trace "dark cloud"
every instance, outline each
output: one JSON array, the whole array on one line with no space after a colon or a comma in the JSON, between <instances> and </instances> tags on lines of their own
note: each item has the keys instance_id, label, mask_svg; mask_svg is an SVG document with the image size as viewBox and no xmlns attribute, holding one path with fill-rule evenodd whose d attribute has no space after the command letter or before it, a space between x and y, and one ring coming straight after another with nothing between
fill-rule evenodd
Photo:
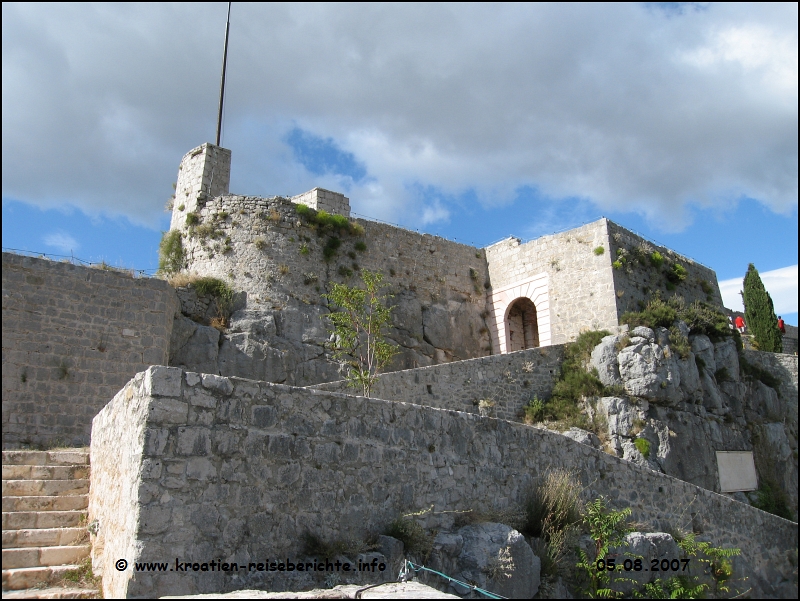
<instances>
[{"instance_id":1,"label":"dark cloud","mask_svg":"<svg viewBox=\"0 0 800 601\"><path fill-rule=\"evenodd\" d=\"M365 5L233 4L224 144L233 150L233 185L240 192L271 194L297 193L316 185L334 187L344 180L333 170L306 169L286 142L294 129L327 141L367 172L349 192L356 207L369 205L372 215L389 217L401 210L415 186L432 187L449 196L471 191L484 204L509 202L521 186L533 186L550 196L588 198L603 208L636 210L678 228L689 204L726 206L747 195L780 212L797 206L797 5L712 5L699 10L669 3L663 8L641 5L452 5ZM3 3L3 196L43 204L73 202L89 209L123 213L150 223L170 193L179 159L190 147L213 139L226 4L46 5ZM438 204L427 214L447 215Z\"/></svg>"}]
</instances>

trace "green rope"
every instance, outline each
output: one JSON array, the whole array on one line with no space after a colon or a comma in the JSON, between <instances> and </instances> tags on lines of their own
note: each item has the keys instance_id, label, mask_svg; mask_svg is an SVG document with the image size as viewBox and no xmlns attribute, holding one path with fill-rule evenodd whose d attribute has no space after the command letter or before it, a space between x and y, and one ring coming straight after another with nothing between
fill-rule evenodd
<instances>
[{"instance_id":1,"label":"green rope","mask_svg":"<svg viewBox=\"0 0 800 601\"><path fill-rule=\"evenodd\" d=\"M491 599L505 599L507 598L490 592L473 585L463 582L432 569L420 565L418 566L407 560L404 560L404 565L397 579L402 582L407 581L410 577L410 571L418 572L422 570L430 572L466 588L473 590Z\"/></svg>"}]
</instances>

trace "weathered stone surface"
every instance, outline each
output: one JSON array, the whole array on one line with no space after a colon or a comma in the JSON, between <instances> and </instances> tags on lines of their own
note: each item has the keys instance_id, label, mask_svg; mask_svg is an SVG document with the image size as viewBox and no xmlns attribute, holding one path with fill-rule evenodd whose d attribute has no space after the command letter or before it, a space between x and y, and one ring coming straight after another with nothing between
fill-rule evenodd
<instances>
[{"instance_id":1,"label":"weathered stone surface","mask_svg":"<svg viewBox=\"0 0 800 601\"><path fill-rule=\"evenodd\" d=\"M612 335L604 337L598 345L593 350L591 356L591 364L598 372L599 377L603 384L607 386L621 386L623 382L619 372L618 352L616 347L618 343L623 337L622 335Z\"/></svg>"},{"instance_id":2,"label":"weathered stone surface","mask_svg":"<svg viewBox=\"0 0 800 601\"><path fill-rule=\"evenodd\" d=\"M632 518L664 531L698 528L716 544L743 548L740 569L756 595L772 594L796 569L786 554L798 544L795 525L712 492L638 466L546 430L500 420L415 405L231 378L233 392L199 386L196 375L187 375L179 397L145 396L140 375L97 416L99 430L93 440L90 520L100 520L95 550L96 571L108 579L107 596L224 591L231 581L202 573L161 574L145 580L114 569L115 560L158 561L172 553L187 558L217 557L229 561L274 557L303 558L297 531L310 531L326 541L359 538L377 531L413 507L447 507L424 516L425 527L442 532L452 530L454 512L471 510L483 513L521 504L533 480L556 468L575 470L581 480L591 483L590 496L606 496L618 507L632 507ZM677 441L668 430L657 430L654 422L671 423L670 408L649 405L647 426L638 436ZM276 572L254 577L260 587L285 590L298 582ZM717 420L709 420L705 437L720 449L733 443ZM180 403L187 412L183 423L168 423L152 416L172 416ZM695 465L714 465L694 452L684 454ZM197 392L214 397L216 402L192 403ZM685 438L688 449L698 436ZM250 586L241 577L236 586Z\"/></svg>"},{"instance_id":3,"label":"weathered stone surface","mask_svg":"<svg viewBox=\"0 0 800 601\"><path fill-rule=\"evenodd\" d=\"M496 523L484 523L464 527L454 533L440 533L434 541L429 561L433 568L444 572L463 582L475 583L479 587L509 598L532 598L539 590L541 560L535 555L521 534L508 526ZM460 595L469 591L456 590ZM446 582L436 588L442 590Z\"/></svg>"},{"instance_id":4,"label":"weathered stone surface","mask_svg":"<svg viewBox=\"0 0 800 601\"><path fill-rule=\"evenodd\" d=\"M705 369L712 374L716 371L715 350L714 346L708 337L701 334L689 336L692 351L697 359L698 357L705 365Z\"/></svg>"},{"instance_id":5,"label":"weathered stone surface","mask_svg":"<svg viewBox=\"0 0 800 601\"><path fill-rule=\"evenodd\" d=\"M573 427L561 434L577 442L597 448L601 448L601 443L598 437L594 433L575 427Z\"/></svg>"},{"instance_id":6,"label":"weathered stone surface","mask_svg":"<svg viewBox=\"0 0 800 601\"><path fill-rule=\"evenodd\" d=\"M171 350L170 364L175 366L194 370L201 373L209 373L214 374L218 372L218 359L220 332L212 327L199 325L183 317L181 321L175 320L183 335L191 329L192 333L181 346L173 346ZM188 326L187 322L194 324L194 329ZM177 345L177 336L172 337Z\"/></svg>"},{"instance_id":7,"label":"weathered stone surface","mask_svg":"<svg viewBox=\"0 0 800 601\"><path fill-rule=\"evenodd\" d=\"M625 595L629 595L647 583L652 582L659 578L666 579L663 572L650 570L651 560L659 560L659 568L662 560L672 561L680 559L682 555L676 542L670 534L659 532L631 532L624 537L624 544L619 547L612 548L606 557L614 557L618 565L623 563L627 559L642 558L643 569L639 571L632 570L612 573L612 580L615 590L621 591ZM665 571L668 577L674 575L672 571Z\"/></svg>"},{"instance_id":8,"label":"weathered stone surface","mask_svg":"<svg viewBox=\"0 0 800 601\"><path fill-rule=\"evenodd\" d=\"M621 377L626 391L633 396L643 397L653 401L659 401L672 406L682 400L680 389L680 371L673 354L666 356L663 349L656 344L647 342L643 337L638 340L633 338L630 345L620 352L618 356Z\"/></svg>"}]
</instances>

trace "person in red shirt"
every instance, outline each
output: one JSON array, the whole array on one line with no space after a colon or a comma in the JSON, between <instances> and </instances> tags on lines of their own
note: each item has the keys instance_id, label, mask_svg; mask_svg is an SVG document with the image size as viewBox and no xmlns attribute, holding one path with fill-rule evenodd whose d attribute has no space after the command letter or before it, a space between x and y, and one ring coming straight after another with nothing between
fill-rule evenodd
<instances>
[{"instance_id":1,"label":"person in red shirt","mask_svg":"<svg viewBox=\"0 0 800 601\"><path fill-rule=\"evenodd\" d=\"M738 315L735 320L735 324L740 333L744 333L745 331L745 323L741 315Z\"/></svg>"},{"instance_id":2,"label":"person in red shirt","mask_svg":"<svg viewBox=\"0 0 800 601\"><path fill-rule=\"evenodd\" d=\"M785 335L786 333L785 327L785 323L781 316L778 316L778 322L777 324L780 331L782 335Z\"/></svg>"}]
</instances>

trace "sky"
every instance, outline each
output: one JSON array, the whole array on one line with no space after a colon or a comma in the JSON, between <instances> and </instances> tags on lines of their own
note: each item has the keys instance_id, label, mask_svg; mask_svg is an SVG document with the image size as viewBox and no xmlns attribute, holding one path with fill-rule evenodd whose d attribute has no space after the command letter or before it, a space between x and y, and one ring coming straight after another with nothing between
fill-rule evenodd
<instances>
[{"instance_id":1,"label":"sky","mask_svg":"<svg viewBox=\"0 0 800 601\"><path fill-rule=\"evenodd\" d=\"M511 235L525 240L575 227L603 216L715 269L727 306L734 309L748 263L755 264L786 323L797 324L798 4L643 3L639 4L232 4L222 145L232 150L231 193L292 196L318 186L347 194L354 213L483 247ZM80 258L154 273L160 233L168 227L167 203L182 155L215 136L227 3L79 4L3 3L2 248Z\"/></svg>"}]
</instances>

